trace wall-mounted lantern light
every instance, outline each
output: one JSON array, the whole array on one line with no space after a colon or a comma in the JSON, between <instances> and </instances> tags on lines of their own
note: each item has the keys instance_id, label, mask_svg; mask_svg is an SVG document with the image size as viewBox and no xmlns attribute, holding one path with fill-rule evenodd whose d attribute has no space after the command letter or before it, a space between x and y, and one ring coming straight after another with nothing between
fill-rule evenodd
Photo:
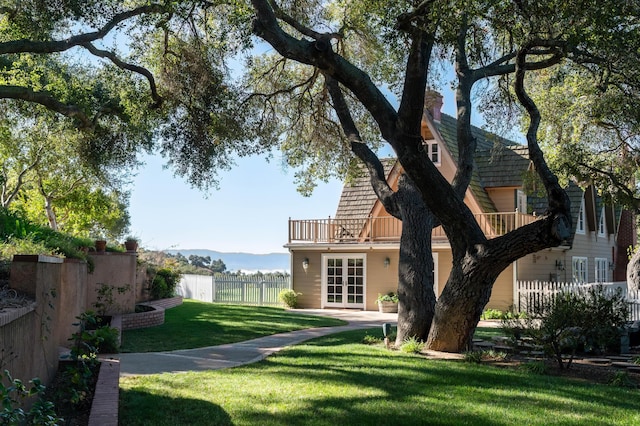
<instances>
[{"instance_id":1,"label":"wall-mounted lantern light","mask_svg":"<svg viewBox=\"0 0 640 426\"><path fill-rule=\"evenodd\" d=\"M390 258L388 257L387 256L384 260L384 267L387 268L390 266Z\"/></svg>"},{"instance_id":2,"label":"wall-mounted lantern light","mask_svg":"<svg viewBox=\"0 0 640 426\"><path fill-rule=\"evenodd\" d=\"M560 271L564 271L564 267L562 261L558 259L555 262L555 267Z\"/></svg>"},{"instance_id":3,"label":"wall-mounted lantern light","mask_svg":"<svg viewBox=\"0 0 640 426\"><path fill-rule=\"evenodd\" d=\"M608 262L608 266L610 271L613 271L615 267L614 263L612 262Z\"/></svg>"},{"instance_id":4,"label":"wall-mounted lantern light","mask_svg":"<svg viewBox=\"0 0 640 426\"><path fill-rule=\"evenodd\" d=\"M307 272L307 271L309 267L309 260L308 258L304 258L304 260L302 262L302 266L304 271Z\"/></svg>"}]
</instances>

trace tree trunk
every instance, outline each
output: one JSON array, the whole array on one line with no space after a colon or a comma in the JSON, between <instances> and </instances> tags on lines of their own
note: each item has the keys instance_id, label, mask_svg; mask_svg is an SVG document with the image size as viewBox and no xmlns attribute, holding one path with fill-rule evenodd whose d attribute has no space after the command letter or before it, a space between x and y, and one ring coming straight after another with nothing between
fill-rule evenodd
<instances>
[{"instance_id":1,"label":"tree trunk","mask_svg":"<svg viewBox=\"0 0 640 426\"><path fill-rule=\"evenodd\" d=\"M45 202L45 209L49 225L49 226L52 230L56 231L60 230L58 228L57 219L52 203L50 197L44 196Z\"/></svg>"},{"instance_id":2,"label":"tree trunk","mask_svg":"<svg viewBox=\"0 0 640 426\"><path fill-rule=\"evenodd\" d=\"M429 349L448 352L459 352L470 349L473 335L484 308L489 300L494 282L502 269L498 270L492 265L481 259L474 259L468 256L463 261L453 265L451 272L444 289L437 301L434 318L427 343Z\"/></svg>"},{"instance_id":3,"label":"tree trunk","mask_svg":"<svg viewBox=\"0 0 640 426\"><path fill-rule=\"evenodd\" d=\"M402 219L402 231L399 254L398 289L399 302L398 311L398 322L396 343L398 347L406 338L413 337L426 341L432 322L436 303L434 289L434 266L431 243L432 237L432 230L436 221L435 216L428 210L421 197L420 193L411 182L407 176L403 175L400 179L396 199Z\"/></svg>"}]
</instances>

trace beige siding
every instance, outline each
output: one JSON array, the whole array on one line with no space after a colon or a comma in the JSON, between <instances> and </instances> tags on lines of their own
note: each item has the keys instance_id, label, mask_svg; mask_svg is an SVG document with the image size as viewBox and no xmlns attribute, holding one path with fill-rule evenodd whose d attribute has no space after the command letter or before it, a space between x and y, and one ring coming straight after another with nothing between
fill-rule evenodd
<instances>
[{"instance_id":1,"label":"beige siding","mask_svg":"<svg viewBox=\"0 0 640 426\"><path fill-rule=\"evenodd\" d=\"M435 250L438 254L437 277L437 285L435 289L437 298L440 295L444 287L449 276L452 265L452 254L450 250L441 250L443 251Z\"/></svg>"},{"instance_id":2,"label":"beige siding","mask_svg":"<svg viewBox=\"0 0 640 426\"><path fill-rule=\"evenodd\" d=\"M562 282L571 282L573 278L572 263L572 257L587 257L587 282L595 282L595 258L605 258L609 262L613 262L612 250L615 246L614 236L598 236L592 231L584 235L576 234L574 240L573 248L569 250L551 249L541 251L527 256L517 261L518 280L539 280L543 281L554 280ZM613 272L608 269L608 280L612 282ZM561 263L562 267L556 266L556 262Z\"/></svg>"},{"instance_id":3,"label":"beige siding","mask_svg":"<svg viewBox=\"0 0 640 426\"><path fill-rule=\"evenodd\" d=\"M498 277L494 285L490 299L485 309L497 309L503 311L508 310L513 304L513 265L509 265Z\"/></svg>"},{"instance_id":4,"label":"beige siding","mask_svg":"<svg viewBox=\"0 0 640 426\"><path fill-rule=\"evenodd\" d=\"M291 253L292 265L292 272L293 288L296 292L301 293L298 297L299 308L321 308L321 251L296 251ZM305 258L309 258L309 267L305 273L302 264Z\"/></svg>"},{"instance_id":5,"label":"beige siding","mask_svg":"<svg viewBox=\"0 0 640 426\"><path fill-rule=\"evenodd\" d=\"M494 285L491 297L486 308L506 310L513 304L513 267L509 266L500 274ZM443 250L441 251L436 251L438 254L438 280L436 294L439 298L449 276L452 265L452 255L450 250Z\"/></svg>"},{"instance_id":6,"label":"beige siding","mask_svg":"<svg viewBox=\"0 0 640 426\"><path fill-rule=\"evenodd\" d=\"M365 310L377 310L376 300L379 293L386 293L390 291L397 292L398 258L398 250L369 250L361 249L349 251L347 250L323 252L328 255L340 255L352 253L365 255L366 274L365 279ZM296 292L302 293L298 298L300 308L320 308L322 304L322 289L321 285L322 269L322 252L315 250L294 250L292 254L292 266L293 288ZM302 267L304 258L309 258L309 266L306 273ZM385 260L388 256L390 263L385 269Z\"/></svg>"},{"instance_id":7,"label":"beige siding","mask_svg":"<svg viewBox=\"0 0 640 426\"><path fill-rule=\"evenodd\" d=\"M563 264L562 268L566 267L566 259L567 257L563 251L558 249L547 249L525 256L517 261L517 279L523 281L531 281L535 280L544 281L567 281L567 278L565 277L566 271L562 271L556 265L557 262Z\"/></svg>"},{"instance_id":8,"label":"beige siding","mask_svg":"<svg viewBox=\"0 0 640 426\"><path fill-rule=\"evenodd\" d=\"M516 208L515 201L515 190L512 188L487 188L486 190L490 198L499 212L514 212Z\"/></svg>"},{"instance_id":9,"label":"beige siding","mask_svg":"<svg viewBox=\"0 0 640 426\"><path fill-rule=\"evenodd\" d=\"M588 262L587 269L587 282L595 282L595 258L605 258L609 262L613 262L612 251L615 246L615 240L612 235L602 236L596 236L596 232L588 232L584 235L576 234L574 240L573 248L566 253L566 262L564 262L567 281L571 281L573 276L572 265L572 257L576 256L581 257L586 257ZM613 271L607 270L607 276L608 281L612 280Z\"/></svg>"}]
</instances>

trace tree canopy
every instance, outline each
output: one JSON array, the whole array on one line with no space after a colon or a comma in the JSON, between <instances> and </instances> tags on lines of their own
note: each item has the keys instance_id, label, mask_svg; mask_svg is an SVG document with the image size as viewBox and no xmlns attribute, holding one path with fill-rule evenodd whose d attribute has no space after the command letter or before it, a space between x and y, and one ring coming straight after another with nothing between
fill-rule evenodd
<instances>
[{"instance_id":1,"label":"tree canopy","mask_svg":"<svg viewBox=\"0 0 640 426\"><path fill-rule=\"evenodd\" d=\"M452 247L453 269L441 296L435 304L432 283L420 264L431 255L430 244L401 243L400 281L408 286L400 292L400 319L427 323L428 343L433 349L460 350L467 345L498 274L518 257L561 244L571 233L570 201L545 157L538 136L564 134L593 160L584 142L600 140L596 128L583 126L581 114L570 114L571 126L564 120L553 123L553 110L576 111L585 99L592 98L590 116L611 121L619 131L637 130L639 14L640 3L619 1L437 0L387 2L354 0L317 1L295 0L210 1L188 0L158 3L142 1L29 1L5 3L0 8L0 99L54 114L82 131L77 154L89 163L120 166L134 161L139 150L159 149L175 172L193 185L205 188L215 185L218 172L232 166L234 155L248 155L280 149L289 165L298 168L296 177L304 193L312 189L314 180L349 174L358 159L366 165L378 197L403 221L411 215L434 220L414 220L415 226L441 223ZM509 108L524 116L529 154L549 200L548 210L536 222L489 241L463 200L473 175L476 142L471 131L474 93L480 83L486 109ZM441 84L442 66L453 66L457 114L458 166L453 182L448 183L424 153L421 127L427 86ZM394 194L382 178L382 165L374 152L383 140L393 149L406 172L406 197ZM433 304L423 317L410 319L405 313L421 303ZM580 89L568 96L544 96L551 87L562 92L566 83ZM78 50L95 59L86 61L73 56ZM604 166L585 160L586 170ZM243 70L242 78L232 75L231 68ZM413 297L417 290L425 294L421 302ZM567 170L572 177L582 176L578 170ZM581 84L571 82L577 75Z\"/></svg>"}]
</instances>

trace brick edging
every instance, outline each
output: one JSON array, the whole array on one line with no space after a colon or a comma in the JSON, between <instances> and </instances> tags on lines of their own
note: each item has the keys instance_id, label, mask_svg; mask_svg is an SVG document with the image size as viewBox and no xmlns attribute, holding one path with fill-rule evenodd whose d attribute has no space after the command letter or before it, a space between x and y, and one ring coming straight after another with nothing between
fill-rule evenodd
<instances>
[{"instance_id":1,"label":"brick edging","mask_svg":"<svg viewBox=\"0 0 640 426\"><path fill-rule=\"evenodd\" d=\"M117 359L101 359L101 364L93 398L88 425L91 426L118 426L119 397L119 387L120 361Z\"/></svg>"}]
</instances>

